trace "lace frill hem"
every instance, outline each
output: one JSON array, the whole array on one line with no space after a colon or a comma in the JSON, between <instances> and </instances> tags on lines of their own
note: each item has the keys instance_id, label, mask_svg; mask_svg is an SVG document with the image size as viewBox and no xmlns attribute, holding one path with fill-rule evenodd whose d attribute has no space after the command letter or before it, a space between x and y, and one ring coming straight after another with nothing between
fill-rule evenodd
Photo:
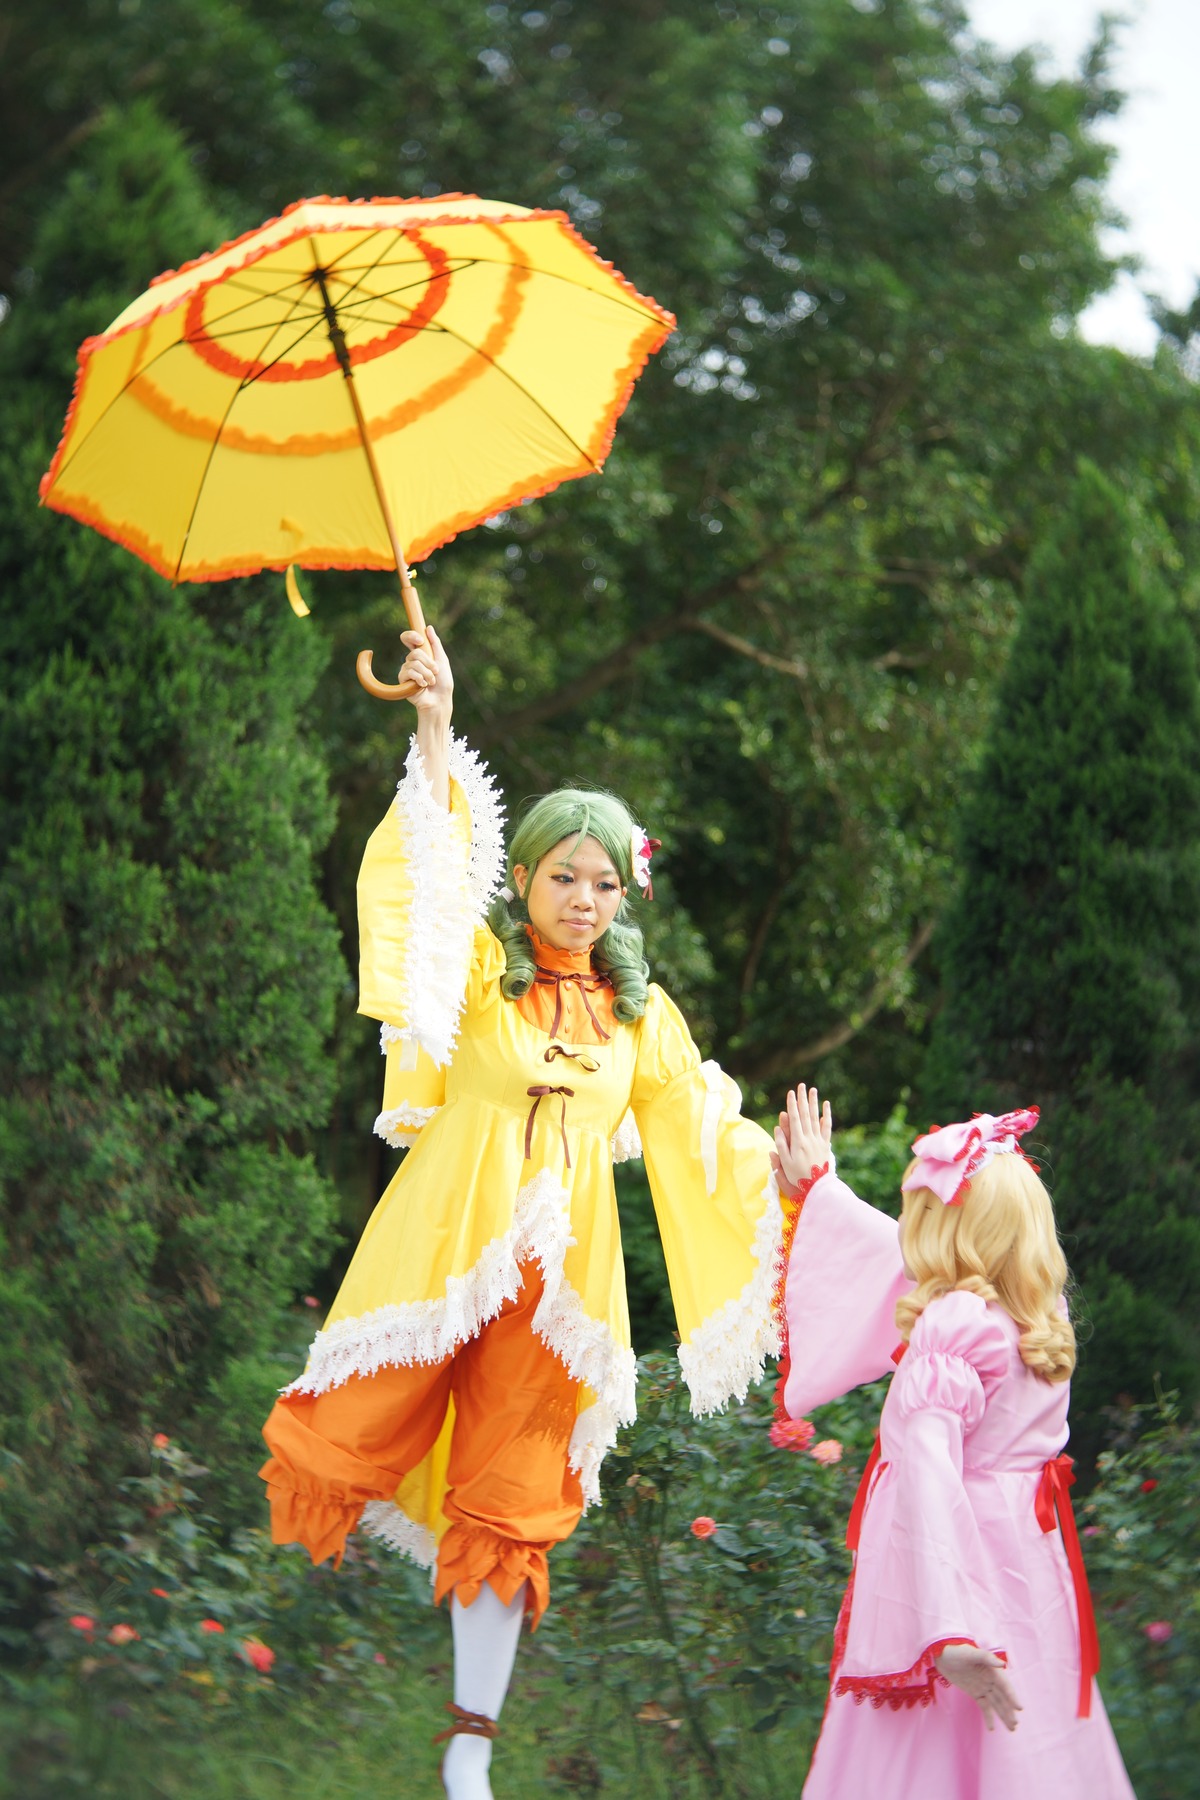
<instances>
[{"instance_id":1,"label":"lace frill hem","mask_svg":"<svg viewBox=\"0 0 1200 1800\"><path fill-rule=\"evenodd\" d=\"M633 1350L615 1343L605 1323L588 1317L578 1293L564 1276L564 1259L571 1243L568 1194L550 1172L544 1169L518 1194L511 1230L488 1244L471 1271L447 1281L445 1295L438 1299L382 1307L363 1315L337 1321L315 1336L305 1372L283 1392L321 1393L392 1364L411 1365L439 1362L476 1335L520 1291L520 1265L534 1260L542 1270L543 1292L533 1320L533 1329L574 1379L594 1393L597 1402L580 1413L571 1441L570 1460L582 1483L585 1505L599 1500L599 1466L620 1425L634 1421L636 1366Z\"/></svg>"},{"instance_id":2,"label":"lace frill hem","mask_svg":"<svg viewBox=\"0 0 1200 1800\"><path fill-rule=\"evenodd\" d=\"M458 1033L472 953L474 930L485 921L488 901L500 883L504 869L503 814L492 779L476 753L452 735L448 769L463 791L470 811L471 835L464 869L461 843L447 825L447 814L435 801L414 735L395 800L397 822L406 842L412 879L412 898L400 973L402 1025L385 1025L380 1042L399 1040L423 1048L438 1067L449 1061Z\"/></svg>"},{"instance_id":3,"label":"lace frill hem","mask_svg":"<svg viewBox=\"0 0 1200 1800\"><path fill-rule=\"evenodd\" d=\"M868 1701L876 1710L886 1706L893 1710L928 1706L934 1703L937 1688L950 1685L935 1667L936 1658L949 1646L956 1644L974 1644L974 1640L966 1637L948 1637L929 1646L909 1669L901 1673L876 1676L838 1676L834 1683L834 1694L850 1696L858 1706Z\"/></svg>"},{"instance_id":4,"label":"lace frill hem","mask_svg":"<svg viewBox=\"0 0 1200 1800\"><path fill-rule=\"evenodd\" d=\"M401 1106L380 1113L374 1123L374 1133L393 1148L411 1148L415 1143L419 1133L441 1108L437 1106L423 1108L407 1106Z\"/></svg>"},{"instance_id":5,"label":"lace frill hem","mask_svg":"<svg viewBox=\"0 0 1200 1800\"><path fill-rule=\"evenodd\" d=\"M703 1322L679 1349L678 1360L689 1391L693 1416L701 1417L721 1409L732 1400L743 1400L751 1384L762 1376L767 1356L779 1353L779 1330L770 1305L782 1233L783 1219L776 1179L772 1172L763 1190L763 1209L756 1227L753 1248L755 1270L741 1292Z\"/></svg>"},{"instance_id":6,"label":"lace frill hem","mask_svg":"<svg viewBox=\"0 0 1200 1800\"><path fill-rule=\"evenodd\" d=\"M407 1556L419 1566L431 1570L431 1578L437 1559L437 1541L433 1532L415 1521L392 1501L371 1501L364 1505L358 1527L360 1531L381 1541L389 1548Z\"/></svg>"},{"instance_id":7,"label":"lace frill hem","mask_svg":"<svg viewBox=\"0 0 1200 1800\"><path fill-rule=\"evenodd\" d=\"M643 1148L637 1125L632 1112L627 1111L611 1140L611 1152L614 1165L631 1160L640 1160L643 1156Z\"/></svg>"}]
</instances>

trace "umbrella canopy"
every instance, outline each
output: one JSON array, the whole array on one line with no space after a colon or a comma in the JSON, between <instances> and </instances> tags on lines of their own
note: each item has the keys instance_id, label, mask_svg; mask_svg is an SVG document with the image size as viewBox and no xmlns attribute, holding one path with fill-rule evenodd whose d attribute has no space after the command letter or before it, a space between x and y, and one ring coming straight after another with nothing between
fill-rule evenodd
<instances>
[{"instance_id":1,"label":"umbrella canopy","mask_svg":"<svg viewBox=\"0 0 1200 1800\"><path fill-rule=\"evenodd\" d=\"M459 194L425 201L304 199L261 228L157 280L101 336L85 341L63 438L41 486L42 501L126 545L171 580L207 581L289 566L403 568L400 544L415 561L484 517L600 467L638 372L675 326L671 314L638 292L580 238L565 216Z\"/></svg>"}]
</instances>

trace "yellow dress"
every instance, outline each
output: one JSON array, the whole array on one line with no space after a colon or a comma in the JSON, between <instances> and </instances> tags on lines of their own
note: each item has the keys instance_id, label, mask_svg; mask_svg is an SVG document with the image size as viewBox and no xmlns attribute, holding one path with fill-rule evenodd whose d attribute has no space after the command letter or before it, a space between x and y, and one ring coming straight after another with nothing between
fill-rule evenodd
<instances>
[{"instance_id":1,"label":"yellow dress","mask_svg":"<svg viewBox=\"0 0 1200 1800\"><path fill-rule=\"evenodd\" d=\"M643 1154L656 1209L680 1337L679 1362L697 1416L743 1396L779 1344L770 1301L781 1238L781 1209L764 1130L740 1116L738 1088L712 1063L703 1063L677 1007L653 984L641 1020L616 1026L608 1043L558 1048L501 993L505 951L482 918L503 866L502 817L486 771L460 741L452 744L451 814L436 806L414 742L396 800L367 845L359 881L361 933L360 1010L381 1022L387 1069L378 1133L409 1151L370 1219L304 1374L287 1391L318 1393L391 1364L435 1363L475 1335L519 1289L519 1265L536 1261L544 1282L533 1328L581 1386L569 1455L587 1502L598 1498L599 1466L619 1427L635 1417L635 1378L612 1163L626 1154ZM390 1500L367 1504L359 1527L431 1565L446 1522L441 1513L453 1404L437 1445Z\"/></svg>"}]
</instances>

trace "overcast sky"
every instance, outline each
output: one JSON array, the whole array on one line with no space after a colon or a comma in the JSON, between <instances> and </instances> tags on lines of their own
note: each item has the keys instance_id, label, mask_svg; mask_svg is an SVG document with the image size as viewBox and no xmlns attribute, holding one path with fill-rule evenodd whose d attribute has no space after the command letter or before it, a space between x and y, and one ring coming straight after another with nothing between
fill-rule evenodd
<instances>
[{"instance_id":1,"label":"overcast sky","mask_svg":"<svg viewBox=\"0 0 1200 1800\"><path fill-rule=\"evenodd\" d=\"M1006 51L1033 45L1044 45L1053 67L1073 73L1103 10L1124 12L1129 21L1119 32L1114 68L1115 84L1129 95L1121 114L1104 129L1119 151L1110 185L1111 197L1129 223L1107 246L1138 255L1144 264L1138 276L1125 276L1082 316L1082 331L1092 341L1113 343L1136 353L1150 353L1156 339L1143 296L1148 291L1179 307L1192 301L1200 273L1200 0L1115 0L1106 7L1089 0L963 0L976 34Z\"/></svg>"}]
</instances>

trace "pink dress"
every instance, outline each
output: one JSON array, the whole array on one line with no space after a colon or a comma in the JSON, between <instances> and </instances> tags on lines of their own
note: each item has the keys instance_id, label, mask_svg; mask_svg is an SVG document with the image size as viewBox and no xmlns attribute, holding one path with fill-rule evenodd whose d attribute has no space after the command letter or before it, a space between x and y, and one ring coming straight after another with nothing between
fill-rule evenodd
<instances>
[{"instance_id":1,"label":"pink dress","mask_svg":"<svg viewBox=\"0 0 1200 1800\"><path fill-rule=\"evenodd\" d=\"M1098 1691L1090 1686L1090 1717L1079 1717L1081 1648L1074 1581L1060 1529L1044 1530L1037 1503L1045 1469L1066 1443L1069 1383L1046 1383L1020 1361L1017 1325L1003 1309L966 1292L950 1293L926 1307L897 1366L896 1300L913 1285L903 1274L896 1222L859 1200L833 1173L813 1184L797 1224L784 1285L789 1357L783 1404L794 1418L896 1368L880 1423L880 1457L862 1513L855 1567L838 1622L828 1706L803 1796L811 1800L1134 1800ZM932 1659L948 1641L967 1641L1003 1653L1022 1709L1016 1731L987 1730L976 1702L937 1676Z\"/></svg>"}]
</instances>

